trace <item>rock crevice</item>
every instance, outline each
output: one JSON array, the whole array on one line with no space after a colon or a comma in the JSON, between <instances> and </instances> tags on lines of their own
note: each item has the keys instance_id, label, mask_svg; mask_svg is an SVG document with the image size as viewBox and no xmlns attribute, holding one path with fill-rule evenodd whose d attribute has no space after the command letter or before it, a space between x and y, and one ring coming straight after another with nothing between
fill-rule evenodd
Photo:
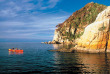
<instances>
[{"instance_id":1,"label":"rock crevice","mask_svg":"<svg viewBox=\"0 0 110 74\"><path fill-rule=\"evenodd\" d=\"M110 32L110 17L108 17L110 13L110 6L108 6L105 10L98 14L98 15L95 21L86 27L84 33L76 42L78 44L76 48L80 47L83 48L83 47L90 50L98 50L102 49L104 51L109 51L110 49L110 34L109 36Z\"/></svg>"},{"instance_id":2,"label":"rock crevice","mask_svg":"<svg viewBox=\"0 0 110 74\"><path fill-rule=\"evenodd\" d=\"M59 24L56 26L57 28L55 31L53 41L57 41L61 43L65 43L74 42L76 39L81 37L84 32L85 27L91 23L94 22L98 14L106 8L106 6L101 4L95 3L91 2L93 3L89 3L84 6L84 7L79 10L78 10L72 14L69 18L64 21L63 23ZM103 14L103 16L106 15L109 17L108 13L107 15L108 11L107 10L106 14ZM99 19L98 17L96 21L99 21L100 16ZM102 16L100 20L103 19ZM100 15L102 15L101 13ZM91 32L93 32L92 30Z\"/></svg>"}]
</instances>

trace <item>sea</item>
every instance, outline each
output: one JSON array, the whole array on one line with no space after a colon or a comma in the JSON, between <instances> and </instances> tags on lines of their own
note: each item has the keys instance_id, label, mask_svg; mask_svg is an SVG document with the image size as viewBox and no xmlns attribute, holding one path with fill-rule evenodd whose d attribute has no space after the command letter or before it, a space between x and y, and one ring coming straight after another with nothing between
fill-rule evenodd
<instances>
[{"instance_id":1,"label":"sea","mask_svg":"<svg viewBox=\"0 0 110 74\"><path fill-rule=\"evenodd\" d=\"M51 50L55 50L60 48L65 47L65 45L59 44L43 44L35 42L0 42L0 74L22 74L27 73L31 74L46 73L78 73L82 74L85 73L89 73L104 74L102 73L109 74L110 72L110 53L96 53L98 54L82 53L75 52L71 53L62 52L58 52L48 51ZM10 48L19 48L24 50L24 52L11 52L7 50ZM70 48L70 46L66 45L66 47Z\"/></svg>"}]
</instances>

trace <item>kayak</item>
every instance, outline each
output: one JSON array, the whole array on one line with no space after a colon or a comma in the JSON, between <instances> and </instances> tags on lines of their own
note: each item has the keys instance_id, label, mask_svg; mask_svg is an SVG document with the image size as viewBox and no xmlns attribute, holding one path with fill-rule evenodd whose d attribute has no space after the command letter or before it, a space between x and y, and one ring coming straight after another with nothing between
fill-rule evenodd
<instances>
[{"instance_id":1,"label":"kayak","mask_svg":"<svg viewBox=\"0 0 110 74\"><path fill-rule=\"evenodd\" d=\"M14 50L12 49L8 49L8 51L17 52L23 52L23 50L19 50L15 49Z\"/></svg>"}]
</instances>

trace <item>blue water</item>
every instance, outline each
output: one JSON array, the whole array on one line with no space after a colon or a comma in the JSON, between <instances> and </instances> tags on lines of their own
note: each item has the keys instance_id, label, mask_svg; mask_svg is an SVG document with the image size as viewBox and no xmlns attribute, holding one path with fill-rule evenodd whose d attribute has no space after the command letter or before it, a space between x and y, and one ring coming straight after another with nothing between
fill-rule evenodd
<instances>
[{"instance_id":1,"label":"blue water","mask_svg":"<svg viewBox=\"0 0 110 74\"><path fill-rule=\"evenodd\" d=\"M2 42L4 43L0 43L0 74L3 73L7 74L12 73L47 73L45 72L54 73L67 73L71 72L76 73L99 73L97 74L104 73L109 73L110 71L110 54L96 54L78 53L67 53L57 52L47 51L53 49L57 49L63 46L59 45L46 44L36 43L28 43L12 42ZM13 47L16 48L21 48L25 51L22 53L17 53L9 52L8 49Z\"/></svg>"}]
</instances>

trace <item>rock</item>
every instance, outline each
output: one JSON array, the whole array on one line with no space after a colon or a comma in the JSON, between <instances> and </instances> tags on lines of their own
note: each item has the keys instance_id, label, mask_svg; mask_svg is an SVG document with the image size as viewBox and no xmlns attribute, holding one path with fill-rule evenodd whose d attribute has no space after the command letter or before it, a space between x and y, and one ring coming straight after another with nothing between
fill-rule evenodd
<instances>
[{"instance_id":1,"label":"rock","mask_svg":"<svg viewBox=\"0 0 110 74\"><path fill-rule=\"evenodd\" d=\"M53 42L49 41L48 44L51 44Z\"/></svg>"},{"instance_id":2,"label":"rock","mask_svg":"<svg viewBox=\"0 0 110 74\"><path fill-rule=\"evenodd\" d=\"M55 44L62 44L60 42L56 41Z\"/></svg>"},{"instance_id":3,"label":"rock","mask_svg":"<svg viewBox=\"0 0 110 74\"><path fill-rule=\"evenodd\" d=\"M62 44L59 42L54 40L54 41L45 42L41 42L41 43L50 44Z\"/></svg>"},{"instance_id":4,"label":"rock","mask_svg":"<svg viewBox=\"0 0 110 74\"><path fill-rule=\"evenodd\" d=\"M104 10L107 6L104 5L91 2L91 3L86 4L84 7L79 10L78 10L75 12L67 19L63 22L56 26L57 27L54 33L54 35L53 42L54 40L59 42L62 43L71 43L65 40L69 39L69 41L70 41L74 40L78 38L83 34L85 27L91 23L93 23L95 20L98 14L99 13ZM97 20L99 20L98 18Z\"/></svg>"},{"instance_id":5,"label":"rock","mask_svg":"<svg viewBox=\"0 0 110 74\"><path fill-rule=\"evenodd\" d=\"M59 41L60 34L59 30L58 32L56 28L54 35L53 40L54 41Z\"/></svg>"},{"instance_id":6,"label":"rock","mask_svg":"<svg viewBox=\"0 0 110 74\"><path fill-rule=\"evenodd\" d=\"M42 42L40 43L44 43L46 42Z\"/></svg>"},{"instance_id":7,"label":"rock","mask_svg":"<svg viewBox=\"0 0 110 74\"><path fill-rule=\"evenodd\" d=\"M97 50L104 49L101 51L103 51L107 50L105 49L110 50L110 34L109 36L110 32L109 33L110 25L110 6L105 9L105 10L98 14L98 15L95 21L86 27L84 33L81 37L79 37L81 38L76 41L78 45L76 48L81 47L81 48L85 48L91 50Z\"/></svg>"},{"instance_id":8,"label":"rock","mask_svg":"<svg viewBox=\"0 0 110 74\"><path fill-rule=\"evenodd\" d=\"M43 42L46 44L48 44L48 42Z\"/></svg>"},{"instance_id":9,"label":"rock","mask_svg":"<svg viewBox=\"0 0 110 74\"><path fill-rule=\"evenodd\" d=\"M60 42L53 40L55 41L50 42L53 44L62 44Z\"/></svg>"},{"instance_id":10,"label":"rock","mask_svg":"<svg viewBox=\"0 0 110 74\"><path fill-rule=\"evenodd\" d=\"M56 41L52 41L52 44L56 44Z\"/></svg>"}]
</instances>

